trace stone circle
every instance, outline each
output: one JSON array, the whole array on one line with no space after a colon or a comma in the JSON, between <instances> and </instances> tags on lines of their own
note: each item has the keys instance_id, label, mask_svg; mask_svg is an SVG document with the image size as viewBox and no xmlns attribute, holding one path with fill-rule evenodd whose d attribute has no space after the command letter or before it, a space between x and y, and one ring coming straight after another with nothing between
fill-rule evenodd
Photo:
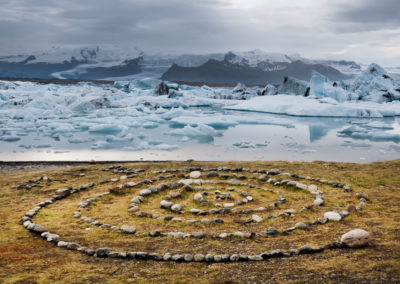
<instances>
[{"instance_id":1,"label":"stone circle","mask_svg":"<svg viewBox=\"0 0 400 284\"><path fill-rule=\"evenodd\" d=\"M210 169L202 168L170 169L152 172L153 178L139 179L144 170L119 167L109 167L102 170L125 175L77 187L67 187L56 190L50 198L38 204L26 213L21 220L26 229L61 248L78 251L90 256L144 260L187 262L215 262L262 261L277 257L289 257L294 255L318 253L325 250L348 247L355 248L366 246L370 241L370 233L361 229L355 229L343 235L339 241L334 240L330 243L315 247L305 244L298 248L288 250L274 249L270 252L248 255L232 246L232 252L225 254L217 254L212 251L192 252L188 251L174 252L113 251L106 247L88 247L71 240L64 239L61 228L56 232L51 232L33 220L39 211L72 196L78 196L85 192L95 191L99 187L111 182L120 182L116 186L112 184L108 191L97 193L77 203L77 208L73 215L78 222L83 222L100 230L105 230L128 235L132 237L147 236L155 238L167 237L184 240L190 238L206 241L210 238L215 240L250 239L282 238L299 230L308 231L311 227L322 226L329 222L342 222L349 215L365 208L371 200L365 193L354 193L351 186L317 178L305 177L289 173L282 173L277 169L267 170L233 169L223 167ZM128 217L120 222L110 223L90 217L90 213L105 200L109 203L118 203L120 199L127 200L126 211ZM329 200L317 184L334 190L340 190L349 198L353 198L358 204L346 204L346 209L340 208L328 211L324 209ZM155 221L163 226L150 231L143 229L140 222L134 220L147 220L149 224ZM315 220L309 221L301 218L305 212L321 213ZM266 224L274 220L288 225L280 230ZM167 231L163 228L180 223L183 231ZM198 230L185 229L187 224L197 224ZM294 201L301 199L307 204L300 208ZM230 228L236 226L234 230L230 229L221 231L225 224ZM106 219L108 211L104 210L103 214ZM140 177L134 181L126 180Z\"/></svg>"}]
</instances>

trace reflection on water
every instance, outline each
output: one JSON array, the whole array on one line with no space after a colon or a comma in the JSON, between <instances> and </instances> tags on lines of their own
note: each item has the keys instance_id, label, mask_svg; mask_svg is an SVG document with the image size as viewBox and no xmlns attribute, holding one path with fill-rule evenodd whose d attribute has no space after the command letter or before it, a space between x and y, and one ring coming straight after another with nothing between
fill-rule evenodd
<instances>
[{"instance_id":1,"label":"reflection on water","mask_svg":"<svg viewBox=\"0 0 400 284\"><path fill-rule=\"evenodd\" d=\"M370 119L294 117L246 112L223 111L212 109L210 114L231 115L249 117L262 117L263 124L241 124L229 127L213 127L218 135L191 136L179 135L170 135L173 130L184 128L174 123L161 123L152 128L147 126L128 129L132 139L120 140L96 133L81 132L73 136L80 139L71 144L68 136L57 136L56 139L36 133L30 133L16 142L0 142L0 160L149 160L185 160L189 159L202 160L295 160L311 161L315 160L365 162L395 159L400 158L400 126L397 118ZM273 120L281 119L288 120L294 127L287 125L269 125L266 118ZM340 132L350 127L354 127L346 132Z\"/></svg>"}]
</instances>

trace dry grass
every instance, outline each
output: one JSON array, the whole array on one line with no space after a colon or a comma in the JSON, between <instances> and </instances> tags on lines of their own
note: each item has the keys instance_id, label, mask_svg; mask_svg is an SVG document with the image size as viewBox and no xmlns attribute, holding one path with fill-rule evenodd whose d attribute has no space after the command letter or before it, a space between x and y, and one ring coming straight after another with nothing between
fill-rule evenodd
<instances>
[{"instance_id":1,"label":"dry grass","mask_svg":"<svg viewBox=\"0 0 400 284\"><path fill-rule=\"evenodd\" d=\"M358 164L315 162L311 163L283 162L176 163L139 163L124 165L133 168L142 168L147 170L134 180L153 177L152 171L167 168L182 168L186 166L197 166L212 167L222 165L230 167L248 167L253 169L274 168L306 176L317 177L351 184L355 191L367 192L372 202L363 210L353 214L338 223L314 227L307 231L297 231L286 236L267 237L252 239L233 239L222 241L208 237L202 240L191 239L179 240L168 238L153 238L146 236L143 232L158 229L165 231L204 231L215 234L225 231L262 231L271 226L281 229L288 227L299 221L312 221L330 209L344 209L348 203L356 205L357 201L352 195L325 185L320 186L327 201L324 207L298 214L290 218L267 219L268 214L276 214L287 208L297 209L312 202L313 197L305 191L276 188L269 185L264 186L283 191L288 202L277 209L257 214L265 218L261 223L244 225L230 222L233 218L246 220L250 215L235 215L221 216L228 222L209 226L176 222L167 222L145 218L133 218L127 209L130 200L140 188L125 191L121 194L104 197L96 201L82 214L103 222L117 225L132 224L138 228L138 236L126 235L91 226L72 217L78 202L110 189L116 184L105 184L88 191L72 195L41 210L34 220L65 239L94 247L106 246L119 251L130 251L203 253L207 252L232 254L241 251L250 254L278 248L282 249L297 248L304 244L322 245L338 239L346 231L359 227L368 230L375 239L368 248L357 250L345 249L328 251L318 254L276 259L260 262L218 263L211 264L199 263L180 263L90 258L79 253L58 248L25 230L19 223L20 218L37 203L50 197L57 188L82 184L118 176L110 172L101 172L102 165L92 165L46 171L22 172L0 174L0 281L8 283L90 283L94 282L119 283L147 283L151 282L196 283L288 282L303 283L339 282L354 283L387 282L400 283L400 174L400 160L382 163ZM11 189L12 186L44 175L55 177L60 181L30 191ZM243 205L243 208L254 208L274 202L279 195L261 191L246 189L255 199L253 204ZM150 197L140 210L166 215L158 207L159 201L166 195L162 193ZM191 201L193 193L178 199L187 209L197 205ZM80 168L85 168L85 176L79 178ZM248 180L252 183L261 185L258 181ZM67 182L61 182L62 178L67 178ZM218 184L217 189L225 189ZM235 201L240 198L234 194Z\"/></svg>"}]
</instances>

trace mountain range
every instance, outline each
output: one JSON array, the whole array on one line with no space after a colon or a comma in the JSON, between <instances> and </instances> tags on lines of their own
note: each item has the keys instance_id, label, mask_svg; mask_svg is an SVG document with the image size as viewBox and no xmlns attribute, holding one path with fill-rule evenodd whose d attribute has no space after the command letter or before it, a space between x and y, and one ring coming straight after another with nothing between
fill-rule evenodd
<instances>
[{"instance_id":1,"label":"mountain range","mask_svg":"<svg viewBox=\"0 0 400 284\"><path fill-rule=\"evenodd\" d=\"M348 79L362 71L362 65L352 61L314 60L304 58L299 55L289 55L278 53L270 53L259 50L244 52L213 53L201 55L195 54L174 55L156 54L147 54L137 48L123 48L116 46L97 46L93 47L74 48L54 47L45 51L18 55L0 56L0 78L40 78L81 79L85 80L94 79L122 80L149 77L173 81L228 84L235 84L239 82L246 84L280 84L285 76L289 76L304 80L310 80L311 71L315 70L324 75L332 81Z\"/></svg>"}]
</instances>

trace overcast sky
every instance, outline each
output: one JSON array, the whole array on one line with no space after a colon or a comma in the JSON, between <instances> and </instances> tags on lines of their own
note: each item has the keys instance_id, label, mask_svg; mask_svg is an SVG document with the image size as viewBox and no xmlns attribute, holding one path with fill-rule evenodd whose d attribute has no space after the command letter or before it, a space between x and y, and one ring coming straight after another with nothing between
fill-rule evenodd
<instances>
[{"instance_id":1,"label":"overcast sky","mask_svg":"<svg viewBox=\"0 0 400 284\"><path fill-rule=\"evenodd\" d=\"M45 49L55 45L76 45L115 44L136 46L148 53L160 52L171 53L200 53L253 50L258 49L271 52L298 53L305 57L318 58L348 59L366 63L375 62L388 66L400 66L400 0L248 0L61 0L0 0L0 55L13 54L29 50Z\"/></svg>"}]
</instances>

